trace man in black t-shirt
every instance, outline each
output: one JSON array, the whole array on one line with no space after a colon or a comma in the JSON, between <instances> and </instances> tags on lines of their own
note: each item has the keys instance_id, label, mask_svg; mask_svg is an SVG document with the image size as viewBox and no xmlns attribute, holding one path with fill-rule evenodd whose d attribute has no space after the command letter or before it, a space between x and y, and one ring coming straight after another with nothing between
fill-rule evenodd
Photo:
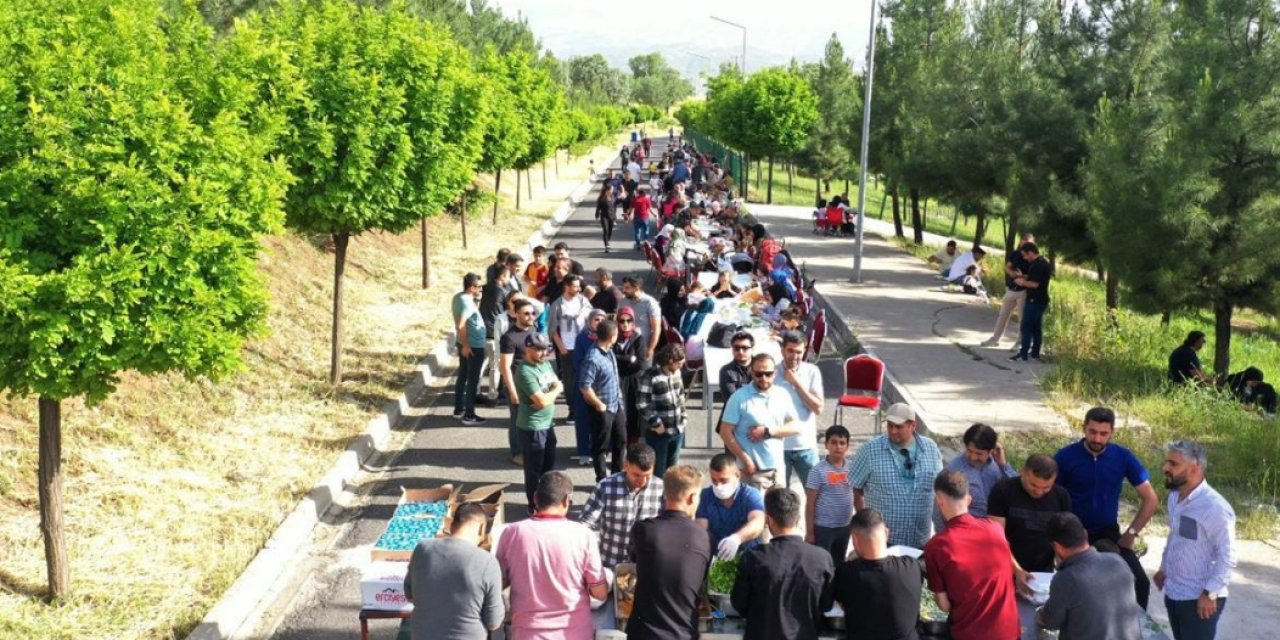
<instances>
[{"instance_id":1,"label":"man in black t-shirt","mask_svg":"<svg viewBox=\"0 0 1280 640\"><path fill-rule=\"evenodd\" d=\"M1020 319L1023 315L1027 290L1015 283L1015 279L1027 274L1030 264L1022 255L1019 245L1007 254L1004 266L1006 293L1003 298L997 320L992 335L979 346L994 347L998 346L1012 316L1016 313ZM1024 233L1021 237L1021 243L1034 242L1034 236L1030 233Z\"/></svg>"},{"instance_id":2,"label":"man in black t-shirt","mask_svg":"<svg viewBox=\"0 0 1280 640\"><path fill-rule=\"evenodd\" d=\"M524 347L527 336L535 331L536 314L534 305L529 299L521 298L512 304L512 324L499 339L499 367L502 383L507 393L510 421L508 432L509 451L513 463L523 467L523 460L516 421L519 403L515 388L514 367L523 361Z\"/></svg>"},{"instance_id":3,"label":"man in black t-shirt","mask_svg":"<svg viewBox=\"0 0 1280 640\"><path fill-rule=\"evenodd\" d=\"M924 573L923 565L916 558L887 555L888 530L881 515L874 509L868 508L857 512L851 520L852 542L859 558L837 566L830 599L822 603L824 610L829 610L834 599L845 611L846 637L871 640L917 640L917 626Z\"/></svg>"},{"instance_id":4,"label":"man in black t-shirt","mask_svg":"<svg viewBox=\"0 0 1280 640\"><path fill-rule=\"evenodd\" d=\"M612 315L616 313L623 294L614 284L611 272L604 268L597 268L596 275L597 291L591 299L592 307L603 311L607 314Z\"/></svg>"},{"instance_id":5,"label":"man in black t-shirt","mask_svg":"<svg viewBox=\"0 0 1280 640\"><path fill-rule=\"evenodd\" d=\"M1025 361L1029 358L1040 359L1043 339L1043 317L1049 304L1049 287L1052 276L1052 268L1047 259L1040 255L1037 245L1033 242L1024 242L1020 247L1020 253L1028 263L1026 274L1013 280L1014 284L1026 289L1026 299L1023 316L1020 323L1021 343L1019 352L1010 359L1014 361L1020 360Z\"/></svg>"},{"instance_id":6,"label":"man in black t-shirt","mask_svg":"<svg viewBox=\"0 0 1280 640\"><path fill-rule=\"evenodd\" d=\"M1028 457L1022 468L1020 476L1002 480L993 487L988 499L988 518L1001 525L1009 542L1013 558L1016 585L1020 591L1027 592L1027 572L1052 572L1054 568L1054 552L1046 529L1049 519L1056 513L1071 512L1071 499L1066 489L1055 484L1058 468L1054 458L1043 454L1035 454Z\"/></svg>"}]
</instances>

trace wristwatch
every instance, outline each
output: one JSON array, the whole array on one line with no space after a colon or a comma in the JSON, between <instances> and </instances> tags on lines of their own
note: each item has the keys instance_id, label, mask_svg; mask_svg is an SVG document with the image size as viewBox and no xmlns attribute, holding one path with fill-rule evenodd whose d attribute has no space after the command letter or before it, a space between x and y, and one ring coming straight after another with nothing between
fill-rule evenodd
<instances>
[{"instance_id":1,"label":"wristwatch","mask_svg":"<svg viewBox=\"0 0 1280 640\"><path fill-rule=\"evenodd\" d=\"M1136 538L1140 536L1140 531L1136 530L1131 526L1125 531L1125 535L1130 535Z\"/></svg>"},{"instance_id":2,"label":"wristwatch","mask_svg":"<svg viewBox=\"0 0 1280 640\"><path fill-rule=\"evenodd\" d=\"M1201 591L1201 597L1207 597L1212 600L1217 600L1217 594L1209 591L1206 589Z\"/></svg>"},{"instance_id":3,"label":"wristwatch","mask_svg":"<svg viewBox=\"0 0 1280 640\"><path fill-rule=\"evenodd\" d=\"M764 435L765 439L769 439L773 438L771 431L768 427L764 427Z\"/></svg>"}]
</instances>

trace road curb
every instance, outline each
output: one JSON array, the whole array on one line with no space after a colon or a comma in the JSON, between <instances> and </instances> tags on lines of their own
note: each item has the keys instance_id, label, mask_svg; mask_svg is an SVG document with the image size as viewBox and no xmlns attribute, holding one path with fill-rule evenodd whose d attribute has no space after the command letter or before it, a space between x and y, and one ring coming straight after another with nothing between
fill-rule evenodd
<instances>
[{"instance_id":1,"label":"road curb","mask_svg":"<svg viewBox=\"0 0 1280 640\"><path fill-rule=\"evenodd\" d=\"M857 352L873 356L882 361L885 366L883 392L883 401L890 404L901 402L909 404L915 411L917 420L917 431L937 441L939 437L928 428L929 416L905 385L894 375L891 364L876 354L875 347L859 337L836 308L822 292L822 283L814 286L813 297L818 307L826 312L829 328L836 337L843 342L857 346Z\"/></svg>"},{"instance_id":2,"label":"road curb","mask_svg":"<svg viewBox=\"0 0 1280 640\"><path fill-rule=\"evenodd\" d=\"M364 431L349 444L331 467L276 529L263 547L192 632L186 636L186 640L235 640L249 621L258 615L260 607L280 591L279 578L286 574L288 566L310 539L314 528L370 457L384 446L394 427L419 395L439 380L450 376L455 367L451 346L455 338L450 334L439 340L417 366L398 397L388 399L380 414L369 420ZM594 184L596 176L592 175L576 187L524 244L526 256L530 254L533 247L549 242L563 226Z\"/></svg>"}]
</instances>

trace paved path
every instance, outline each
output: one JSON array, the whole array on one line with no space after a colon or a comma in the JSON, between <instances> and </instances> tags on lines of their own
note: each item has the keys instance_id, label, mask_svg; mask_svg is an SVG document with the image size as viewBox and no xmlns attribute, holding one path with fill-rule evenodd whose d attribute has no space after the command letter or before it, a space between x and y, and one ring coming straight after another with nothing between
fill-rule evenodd
<instances>
[{"instance_id":1,"label":"paved path","mask_svg":"<svg viewBox=\"0 0 1280 640\"><path fill-rule=\"evenodd\" d=\"M524 518L526 510L521 469L510 464L506 454L506 408L480 408L478 413L490 421L485 426L465 427L449 415L452 407L452 379L422 396L412 415L398 425L403 446L375 455L367 465L368 472L346 508L334 511L317 532L313 552L303 560L299 575L266 615L258 637L285 640L344 640L355 637L358 625L360 569L394 509L401 487L428 488L451 482L471 487L495 483L509 483L505 516L508 522ZM573 257L584 264L589 281L595 268L609 268L619 284L624 274L647 275L649 271L639 252L630 251L631 227L623 222L615 231L612 253L604 254L599 225L594 219L594 190L574 212L554 240L569 243ZM712 455L720 451L718 439L714 449L708 448L699 386L691 392L688 439L682 461L704 468ZM820 424L829 424L842 382L839 358L828 350L822 368L828 401ZM577 489L572 502L582 506L593 483L591 468L574 466L568 468ZM573 427L558 418L559 467L569 466L574 440ZM869 435L873 426L867 412L849 412L843 418L859 442ZM373 639L394 639L397 625L394 621L371 621ZM557 415L563 419L566 410L561 402ZM658 138L654 145L661 147L666 138Z\"/></svg>"},{"instance_id":2,"label":"paved path","mask_svg":"<svg viewBox=\"0 0 1280 640\"><path fill-rule=\"evenodd\" d=\"M890 242L892 224L869 219L864 239L863 284L851 284L854 240L813 235L810 209L754 204L749 208L775 235L784 237L794 258L805 266L821 292L860 341L885 362L894 376L907 388L931 431L944 436L958 436L974 422L985 422L999 429L1037 429L1063 422L1046 404L1036 381L1049 364L1008 362L1010 338L1007 332L1002 348L983 348L976 346L990 335L997 311L972 296L942 290L935 271Z\"/></svg>"}]
</instances>

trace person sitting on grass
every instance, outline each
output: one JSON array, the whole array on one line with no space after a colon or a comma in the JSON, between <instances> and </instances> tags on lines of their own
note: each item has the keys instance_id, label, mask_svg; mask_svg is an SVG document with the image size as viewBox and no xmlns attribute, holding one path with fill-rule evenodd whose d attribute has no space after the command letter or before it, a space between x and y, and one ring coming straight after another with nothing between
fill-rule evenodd
<instances>
[{"instance_id":1,"label":"person sitting on grass","mask_svg":"<svg viewBox=\"0 0 1280 640\"><path fill-rule=\"evenodd\" d=\"M1197 352L1205 346L1206 338L1203 332L1195 330L1188 333L1187 337L1181 345L1172 351L1168 360L1168 379L1175 384L1181 384L1187 382L1195 382L1212 383L1212 377L1205 372L1198 358Z\"/></svg>"},{"instance_id":2,"label":"person sitting on grass","mask_svg":"<svg viewBox=\"0 0 1280 640\"><path fill-rule=\"evenodd\" d=\"M1270 384L1264 382L1264 374L1260 369L1251 366L1242 371L1229 375L1226 380L1225 386L1243 405L1261 410L1267 417L1274 417L1277 411L1277 394L1275 388Z\"/></svg>"}]
</instances>

